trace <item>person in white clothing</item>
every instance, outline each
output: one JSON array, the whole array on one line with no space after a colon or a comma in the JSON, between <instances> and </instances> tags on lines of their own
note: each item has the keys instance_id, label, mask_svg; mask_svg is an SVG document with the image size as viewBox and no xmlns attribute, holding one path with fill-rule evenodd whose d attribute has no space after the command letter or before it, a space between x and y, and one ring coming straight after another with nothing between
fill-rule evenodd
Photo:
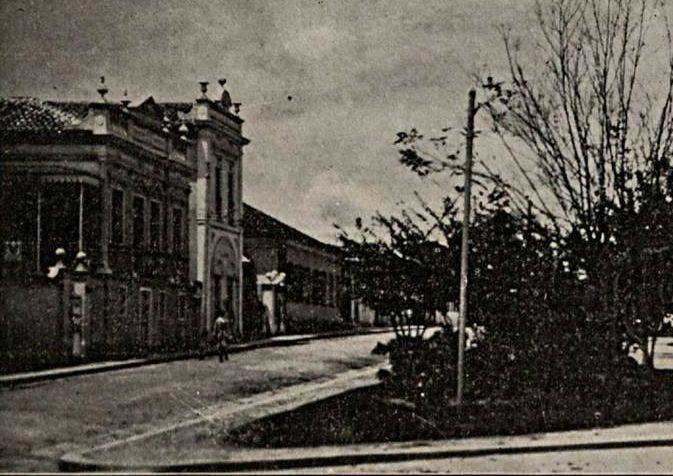
<instances>
[{"instance_id":1,"label":"person in white clothing","mask_svg":"<svg viewBox=\"0 0 673 476\"><path fill-rule=\"evenodd\" d=\"M217 312L217 317L214 323L214 334L216 339L219 358L219 361L229 360L228 351L228 322L225 315L225 312L220 308Z\"/></svg>"}]
</instances>

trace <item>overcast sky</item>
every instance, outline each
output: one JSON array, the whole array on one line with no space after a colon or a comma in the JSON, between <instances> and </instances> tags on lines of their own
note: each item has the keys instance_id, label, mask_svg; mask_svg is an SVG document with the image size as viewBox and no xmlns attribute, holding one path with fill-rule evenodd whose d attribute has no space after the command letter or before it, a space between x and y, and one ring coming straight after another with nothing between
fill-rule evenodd
<instances>
[{"instance_id":1,"label":"overcast sky","mask_svg":"<svg viewBox=\"0 0 673 476\"><path fill-rule=\"evenodd\" d=\"M525 38L534 30L533 0L347 1L342 0L284 1L33 0L0 1L0 95L95 100L99 76L106 75L111 99L119 100L125 88L135 102L151 95L160 101L189 101L198 96L198 81L211 80L212 98L220 94L216 79L226 77L234 102L243 102L244 134L252 140L244 154L244 200L251 204L325 241L335 241L333 223L352 224L356 216L369 217L375 210L392 211L400 199L408 199L414 189L421 189L431 200L439 191L424 185L398 164L393 142L396 132L413 126L425 130L463 124L466 96L475 72L502 76L506 68L498 24L508 25Z\"/></svg>"}]
</instances>

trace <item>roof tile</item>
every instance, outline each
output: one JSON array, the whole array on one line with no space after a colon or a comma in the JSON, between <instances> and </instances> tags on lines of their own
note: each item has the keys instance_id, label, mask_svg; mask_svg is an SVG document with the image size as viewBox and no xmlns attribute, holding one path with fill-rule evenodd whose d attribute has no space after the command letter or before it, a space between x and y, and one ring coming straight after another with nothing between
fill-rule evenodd
<instances>
[{"instance_id":1,"label":"roof tile","mask_svg":"<svg viewBox=\"0 0 673 476\"><path fill-rule=\"evenodd\" d=\"M88 103L68 103L44 102L36 98L24 97L0 98L0 131L9 132L59 132L79 124L88 110Z\"/></svg>"}]
</instances>

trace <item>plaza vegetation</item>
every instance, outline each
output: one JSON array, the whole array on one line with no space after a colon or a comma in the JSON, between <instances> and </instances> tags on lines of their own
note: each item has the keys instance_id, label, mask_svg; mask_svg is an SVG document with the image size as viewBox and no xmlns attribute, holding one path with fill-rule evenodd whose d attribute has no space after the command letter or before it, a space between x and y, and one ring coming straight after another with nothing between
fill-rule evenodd
<instances>
[{"instance_id":1,"label":"plaza vegetation","mask_svg":"<svg viewBox=\"0 0 673 476\"><path fill-rule=\"evenodd\" d=\"M508 79L478 78L481 117L486 119L501 152L496 160L511 172L505 177L484 157L477 155L474 170L474 216L470 223L468 307L465 398L462 405L454 406L458 334L446 317L450 302L458 301L461 232L459 200L465 171L460 148L456 146L448 126L432 137L413 128L396 135L400 162L419 177L432 178L455 190L434 207L417 194L418 202L389 217L377 212L370 220L357 219L354 233L341 230L339 235L352 267L355 297L393 323L397 337L374 351L389 354L392 370L380 372L383 385L326 401L240 429L238 436L274 446L340 443L546 431L673 417L673 378L654 368L656 338L672 334L673 283L673 163L673 39L657 3L649 0L551 0L537 4L538 47L531 53L509 31L502 32L510 73ZM312 427L311 441L290 437L289 428ZM443 328L429 337L427 329L439 321ZM654 38L665 48L648 48L646 40ZM633 358L634 349L641 353L640 362ZM486 133L477 134L477 148Z\"/></svg>"},{"instance_id":2,"label":"plaza vegetation","mask_svg":"<svg viewBox=\"0 0 673 476\"><path fill-rule=\"evenodd\" d=\"M673 254L669 244L673 229L673 48L666 22L656 22L657 6L649 1L605 0L560 0L537 4L540 43L532 58L524 58L518 40L505 30L503 36L510 72L509 80L479 79L483 100L478 106L490 122L491 134L499 139L504 157L515 174L503 178L488 161L478 158L475 164L475 216L470 225L469 307L468 326L474 331L466 357L467 395L471 402L523 401L538 408L541 415L561 414L560 407L611 422L627 401L636 401L658 415L653 391L661 391L654 369L654 350L657 337L671 331ZM451 325L430 339L424 339L425 328L448 311L448 303L457 300L460 242L458 187L436 211L419 196L419 206L402 210L398 216L375 215L368 225L358 219L355 233L341 232L341 239L353 263L357 296L380 313L390 317L397 330L397 339L379 350L389 353L393 369L383 377L394 396L427 416L454 397L457 337ZM421 177L444 174L448 183L465 175L460 151L452 150L448 127L431 138L414 129L398 133L399 161ZM667 33L667 61L659 82L647 83L641 67L655 51L646 49L647 31L658 28ZM629 356L636 348L643 356L641 364Z\"/></svg>"}]
</instances>

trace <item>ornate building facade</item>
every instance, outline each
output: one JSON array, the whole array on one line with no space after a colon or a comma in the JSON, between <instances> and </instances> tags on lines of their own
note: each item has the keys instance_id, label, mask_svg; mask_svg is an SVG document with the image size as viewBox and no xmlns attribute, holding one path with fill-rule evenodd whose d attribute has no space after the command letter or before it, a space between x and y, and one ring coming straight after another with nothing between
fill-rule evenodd
<instances>
[{"instance_id":1,"label":"ornate building facade","mask_svg":"<svg viewBox=\"0 0 673 476\"><path fill-rule=\"evenodd\" d=\"M202 84L202 96L193 103L157 103L151 98L134 107L128 102L58 102L27 98L0 99L0 246L0 295L0 339L3 345L3 370L16 361L33 368L78 359L149 354L196 347L203 332L209 329L217 306L227 307L241 326L241 156L247 140L241 136L242 120L230 111L231 101L210 101ZM86 297L80 296L83 319L73 319L71 303L74 291L67 284L67 265L73 266L86 264ZM46 277L57 259L65 261L66 270L53 280ZM43 307L37 314L34 302Z\"/></svg>"},{"instance_id":2,"label":"ornate building facade","mask_svg":"<svg viewBox=\"0 0 673 476\"><path fill-rule=\"evenodd\" d=\"M201 313L205 329L210 330L218 308L222 308L235 318L239 332L243 332L242 257L243 246L242 211L242 165L243 147L250 142L242 134L243 119L230 111L232 104L225 89L219 102L207 98L207 83L202 83L203 96L192 103L162 103L166 116L173 120L186 121L194 127L196 144L195 162L196 176L192 184L189 204L190 224L190 277L203 286L203 298L201 306Z\"/></svg>"}]
</instances>

